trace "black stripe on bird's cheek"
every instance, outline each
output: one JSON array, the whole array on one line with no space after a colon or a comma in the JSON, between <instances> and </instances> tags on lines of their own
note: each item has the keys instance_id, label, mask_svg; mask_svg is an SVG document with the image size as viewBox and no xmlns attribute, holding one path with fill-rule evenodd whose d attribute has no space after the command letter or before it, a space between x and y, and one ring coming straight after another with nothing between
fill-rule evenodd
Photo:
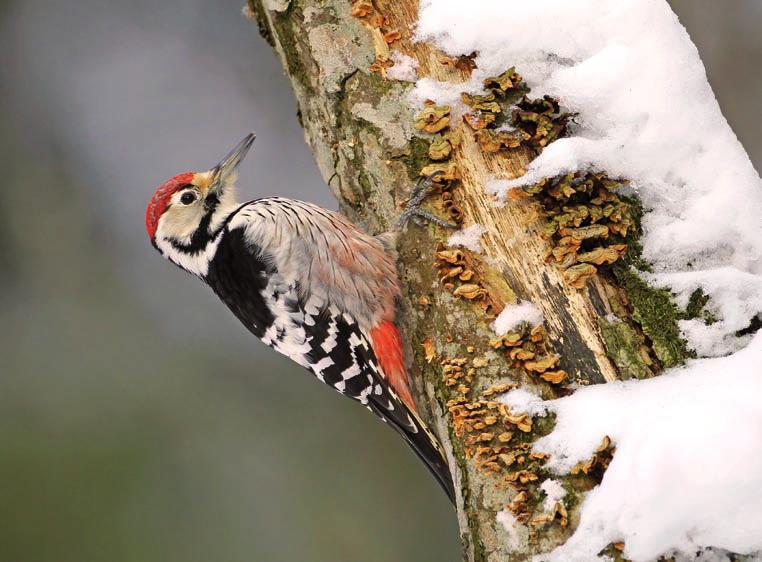
<instances>
[{"instance_id":1,"label":"black stripe on bird's cheek","mask_svg":"<svg viewBox=\"0 0 762 562\"><path fill-rule=\"evenodd\" d=\"M205 213L200 222L198 227L191 237L190 250L197 252L203 250L213 237L212 233L209 232L209 228L212 218L214 212L214 208Z\"/></svg>"},{"instance_id":2,"label":"black stripe on bird's cheek","mask_svg":"<svg viewBox=\"0 0 762 562\"><path fill-rule=\"evenodd\" d=\"M211 193L203 200L204 214L197 228L192 235L189 244L183 244L176 240L170 240L173 247L179 251L190 254L197 253L203 250L219 231L219 229L215 232L210 232L209 228L214 214L221 201L216 193Z\"/></svg>"},{"instance_id":3,"label":"black stripe on bird's cheek","mask_svg":"<svg viewBox=\"0 0 762 562\"><path fill-rule=\"evenodd\" d=\"M174 239L168 240L176 250L189 254L195 254L200 252L205 249L207 245L213 238L215 233L210 233L209 228L214 211L213 209L207 211L203 216L197 228L190 237L190 241L186 244Z\"/></svg>"}]
</instances>

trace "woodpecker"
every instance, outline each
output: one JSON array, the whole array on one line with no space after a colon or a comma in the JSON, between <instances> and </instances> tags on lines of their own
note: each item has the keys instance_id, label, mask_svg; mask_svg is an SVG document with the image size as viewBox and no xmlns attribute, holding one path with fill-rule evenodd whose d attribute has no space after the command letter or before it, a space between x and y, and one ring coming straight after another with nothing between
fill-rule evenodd
<instances>
[{"instance_id":1,"label":"woodpecker","mask_svg":"<svg viewBox=\"0 0 762 562\"><path fill-rule=\"evenodd\" d=\"M410 389L396 317L400 289L395 260L386 250L384 234L376 237L366 234L344 216L309 203L278 197L266 197L239 204L234 193L237 170L255 139L251 133L210 171L179 173L157 188L147 205L145 223L150 242L168 260L204 281L247 329L267 345L312 372L322 382L363 405L398 432L430 470L453 503L455 499L453 482L441 444L417 414ZM441 222L413 205L404 212L401 222L420 217ZM412 202L417 205L423 197L418 190Z\"/></svg>"}]
</instances>

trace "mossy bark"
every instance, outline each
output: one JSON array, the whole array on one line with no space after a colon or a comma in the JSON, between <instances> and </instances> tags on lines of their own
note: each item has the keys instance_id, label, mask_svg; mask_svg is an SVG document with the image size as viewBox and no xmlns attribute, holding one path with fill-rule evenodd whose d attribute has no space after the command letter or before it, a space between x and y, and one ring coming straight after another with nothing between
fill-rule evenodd
<instances>
[{"instance_id":1,"label":"mossy bark","mask_svg":"<svg viewBox=\"0 0 762 562\"><path fill-rule=\"evenodd\" d=\"M440 435L449 452L460 494L457 508L466 559L473 561L524 561L563 542L576 526L581 495L592 487L604 466L605 452L577 474L561 480L568 495L553 513L544 513L539 485L547 476L540 458L531 457L529 443L552 428L553 419L526 419L504 410L494 401L495 389L523 386L548 399L572 392L567 384L597 384L624 378L653 376L664 365L678 364L686 354L675 328L676 312L668 297L663 303L648 296L649 289L624 267L595 275L582 290L570 286L557 266L547 263L548 241L541 235L544 219L540 206L530 200L512 200L498 209L483 188L489 177L513 178L520 176L534 153L524 148L485 154L468 126L454 121L448 127L457 142L449 161L457 168L460 179L429 200L433 211L463 217L464 225L478 224L487 229L482 237L483 252L442 253L448 232L434 226L410 226L397 240L399 267L405 294L400 313L419 409ZM469 75L468 64L455 64L429 45L411 41L418 8L415 0L364 2L375 18L345 0L251 0L248 11L281 59L291 81L305 135L323 177L345 213L373 234L386 231L396 220L421 169L432 163L427 153L430 135L418 135L413 125L418 109L406 101L411 84L383 77L389 49L398 50L418 61L418 75L442 81L463 82ZM546 332L521 335L533 351L557 358L557 367L568 374L563 385L545 381L538 372L519 367L489 327L496 312L518 299L530 300L544 312ZM389 46L382 36L394 30L400 33L393 41Z\"/></svg>"}]
</instances>

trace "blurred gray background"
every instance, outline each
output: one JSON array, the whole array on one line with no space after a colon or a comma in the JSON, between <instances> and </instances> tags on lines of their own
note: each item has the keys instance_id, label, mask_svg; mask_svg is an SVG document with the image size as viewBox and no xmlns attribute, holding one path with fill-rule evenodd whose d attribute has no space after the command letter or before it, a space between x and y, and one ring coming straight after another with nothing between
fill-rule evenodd
<instances>
[{"instance_id":1,"label":"blurred gray background","mask_svg":"<svg viewBox=\"0 0 762 562\"><path fill-rule=\"evenodd\" d=\"M317 172L297 124L294 101L278 62L251 22L241 16L242 0L67 0L0 0L0 161L4 177L0 207L0 562L167 561L459 561L458 527L446 500L426 471L391 432L350 401L340 399L301 370L255 341L203 285L160 259L149 244L143 226L144 205L155 187L176 172L210 167L251 129L259 136L242 172L242 198L273 194L297 197L336 207ZM676 0L672 3L700 49L722 108L758 167L762 159L761 113L762 3L757 0Z\"/></svg>"}]
</instances>

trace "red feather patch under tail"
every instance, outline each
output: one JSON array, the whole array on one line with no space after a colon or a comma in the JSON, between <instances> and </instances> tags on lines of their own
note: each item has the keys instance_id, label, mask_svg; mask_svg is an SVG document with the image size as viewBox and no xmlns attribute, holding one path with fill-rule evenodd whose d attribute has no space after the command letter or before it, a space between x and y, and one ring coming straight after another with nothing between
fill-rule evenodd
<instances>
[{"instance_id":1,"label":"red feather patch under tail","mask_svg":"<svg viewBox=\"0 0 762 562\"><path fill-rule=\"evenodd\" d=\"M396 326L390 321L384 321L372 330L370 336L373 349L377 359L390 385L395 392L413 412L417 411L410 391L408 378L404 363L404 356L399 332Z\"/></svg>"}]
</instances>

